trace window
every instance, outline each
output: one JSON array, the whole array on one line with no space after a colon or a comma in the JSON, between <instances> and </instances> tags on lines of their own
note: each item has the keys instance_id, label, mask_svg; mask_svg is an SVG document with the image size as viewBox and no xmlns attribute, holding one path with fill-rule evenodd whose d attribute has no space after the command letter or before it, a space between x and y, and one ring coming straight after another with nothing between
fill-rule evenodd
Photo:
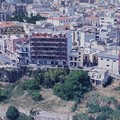
<instances>
[{"instance_id":1,"label":"window","mask_svg":"<svg viewBox=\"0 0 120 120\"><path fill-rule=\"evenodd\" d=\"M74 60L77 61L77 57L75 57Z\"/></svg>"},{"instance_id":2,"label":"window","mask_svg":"<svg viewBox=\"0 0 120 120\"><path fill-rule=\"evenodd\" d=\"M103 60L103 58L100 59Z\"/></svg>"},{"instance_id":3,"label":"window","mask_svg":"<svg viewBox=\"0 0 120 120\"><path fill-rule=\"evenodd\" d=\"M104 20L104 18L101 18L101 20Z\"/></svg>"},{"instance_id":4,"label":"window","mask_svg":"<svg viewBox=\"0 0 120 120\"><path fill-rule=\"evenodd\" d=\"M71 58L70 56L70 60L73 60L72 56Z\"/></svg>"},{"instance_id":5,"label":"window","mask_svg":"<svg viewBox=\"0 0 120 120\"><path fill-rule=\"evenodd\" d=\"M112 62L116 62L116 60L115 60Z\"/></svg>"},{"instance_id":6,"label":"window","mask_svg":"<svg viewBox=\"0 0 120 120\"><path fill-rule=\"evenodd\" d=\"M79 52L79 56L81 53L82 52Z\"/></svg>"},{"instance_id":7,"label":"window","mask_svg":"<svg viewBox=\"0 0 120 120\"><path fill-rule=\"evenodd\" d=\"M109 61L109 59L106 60Z\"/></svg>"},{"instance_id":8,"label":"window","mask_svg":"<svg viewBox=\"0 0 120 120\"><path fill-rule=\"evenodd\" d=\"M109 67L109 65L106 66Z\"/></svg>"}]
</instances>

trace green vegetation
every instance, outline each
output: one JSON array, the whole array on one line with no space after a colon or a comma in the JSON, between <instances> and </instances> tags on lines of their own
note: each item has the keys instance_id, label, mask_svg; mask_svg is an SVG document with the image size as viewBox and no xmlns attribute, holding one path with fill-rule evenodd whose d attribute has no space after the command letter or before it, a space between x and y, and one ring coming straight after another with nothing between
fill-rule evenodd
<instances>
[{"instance_id":1,"label":"green vegetation","mask_svg":"<svg viewBox=\"0 0 120 120\"><path fill-rule=\"evenodd\" d=\"M40 101L42 99L40 94L38 90L32 91L32 94L31 95L33 100L36 101Z\"/></svg>"},{"instance_id":2,"label":"green vegetation","mask_svg":"<svg viewBox=\"0 0 120 120\"><path fill-rule=\"evenodd\" d=\"M7 98L7 94L5 90L0 89L0 102Z\"/></svg>"},{"instance_id":3,"label":"green vegetation","mask_svg":"<svg viewBox=\"0 0 120 120\"><path fill-rule=\"evenodd\" d=\"M73 112L78 113L79 109L79 103L83 101L83 109L80 111L84 110L84 106L85 107L85 113L81 113L76 115L74 115L73 120L120 120L120 104L118 100L113 97L110 97L102 95L101 92L94 90L92 88L89 77L88 78L88 73L82 70L73 70L71 71L67 69L63 69L59 68L57 69L49 69L45 71L46 70L37 70L33 71L30 69L24 69L19 71L21 71L17 77L12 76L10 79L9 83L12 79L13 81L12 82L16 81L16 79L19 80L21 76L26 75L28 79L28 80L19 81L15 83L8 86L4 87L3 88L1 84L0 95L0 101L2 101L7 98L11 97L11 96L15 98L17 94L18 97L23 95L25 93L31 97L31 99L36 101L32 103L37 103L42 100L43 100L40 92L41 92L41 87L43 91L42 93L44 96L44 89L43 88L50 88L52 89L54 94L64 100L68 101L70 100L75 101L73 106L71 108L71 112ZM11 119L9 120L33 120L33 118L22 113L18 113L19 111L14 108L9 108L7 112L6 113L7 118ZM31 114L34 115L34 111L30 110ZM16 71L15 73L9 72L15 75ZM53 104L55 103L51 103L49 106ZM46 99L46 95L45 97L42 97ZM119 88L116 89L119 90ZM90 92L89 93L89 94L86 93ZM25 73L22 72L24 71ZM14 119L13 118L14 115Z\"/></svg>"},{"instance_id":4,"label":"green vegetation","mask_svg":"<svg viewBox=\"0 0 120 120\"><path fill-rule=\"evenodd\" d=\"M40 87L36 80L32 79L31 80L27 80L23 85L23 89L26 90L36 90L40 89Z\"/></svg>"},{"instance_id":5,"label":"green vegetation","mask_svg":"<svg viewBox=\"0 0 120 120\"><path fill-rule=\"evenodd\" d=\"M19 67L21 68L9 69L4 69L0 70L0 75L1 73L0 78L1 80L2 78L3 82L5 82L14 83L20 79L25 75L26 75L27 71L27 67Z\"/></svg>"},{"instance_id":6,"label":"green vegetation","mask_svg":"<svg viewBox=\"0 0 120 120\"><path fill-rule=\"evenodd\" d=\"M35 119L31 116L28 116L23 113L20 113L16 107L12 106L10 106L7 111L6 113L6 117L10 120L33 120Z\"/></svg>"},{"instance_id":7,"label":"green vegetation","mask_svg":"<svg viewBox=\"0 0 120 120\"><path fill-rule=\"evenodd\" d=\"M90 117L86 114L82 113L78 114L74 116L73 115L73 120L96 120L94 118Z\"/></svg>"},{"instance_id":8,"label":"green vegetation","mask_svg":"<svg viewBox=\"0 0 120 120\"><path fill-rule=\"evenodd\" d=\"M82 98L84 94L85 93L90 90L91 90L91 85L90 80L86 72L85 72L81 70L75 70L77 71L72 71L68 74L67 78L64 83L59 83L54 86L54 94L58 96L63 99L68 100L73 100L77 102L80 102L80 98Z\"/></svg>"},{"instance_id":9,"label":"green vegetation","mask_svg":"<svg viewBox=\"0 0 120 120\"><path fill-rule=\"evenodd\" d=\"M17 108L13 106L10 106L7 111L6 113L6 117L10 120L17 120L17 118L18 118L20 114Z\"/></svg>"},{"instance_id":10,"label":"green vegetation","mask_svg":"<svg viewBox=\"0 0 120 120\"><path fill-rule=\"evenodd\" d=\"M25 114L24 113L20 113L20 115L17 120L34 120L34 118L32 116L28 116Z\"/></svg>"},{"instance_id":11,"label":"green vegetation","mask_svg":"<svg viewBox=\"0 0 120 120\"><path fill-rule=\"evenodd\" d=\"M21 86L19 86L13 91L13 95L14 95L18 97L24 95L24 91Z\"/></svg>"},{"instance_id":12,"label":"green vegetation","mask_svg":"<svg viewBox=\"0 0 120 120\"><path fill-rule=\"evenodd\" d=\"M24 22L31 23L35 24L36 22L37 21L42 20L46 20L46 18L39 15L33 16L31 13L31 17L27 17L29 16L22 14L24 15L18 14L20 15L14 15L14 16L9 18L8 21L15 21Z\"/></svg>"}]
</instances>

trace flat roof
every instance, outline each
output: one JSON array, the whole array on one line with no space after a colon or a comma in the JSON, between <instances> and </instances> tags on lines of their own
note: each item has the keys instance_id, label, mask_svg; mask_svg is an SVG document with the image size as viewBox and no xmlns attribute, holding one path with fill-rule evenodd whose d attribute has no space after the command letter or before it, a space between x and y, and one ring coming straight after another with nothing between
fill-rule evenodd
<instances>
[{"instance_id":1,"label":"flat roof","mask_svg":"<svg viewBox=\"0 0 120 120\"><path fill-rule=\"evenodd\" d=\"M118 60L119 59L119 55L117 54L104 53L100 53L99 52L98 57L109 59Z\"/></svg>"}]
</instances>

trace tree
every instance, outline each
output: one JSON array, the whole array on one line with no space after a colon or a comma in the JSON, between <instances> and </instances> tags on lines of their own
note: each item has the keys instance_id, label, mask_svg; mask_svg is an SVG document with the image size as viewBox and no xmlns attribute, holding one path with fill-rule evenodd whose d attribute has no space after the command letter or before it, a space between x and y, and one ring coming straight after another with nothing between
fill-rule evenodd
<instances>
[{"instance_id":1,"label":"tree","mask_svg":"<svg viewBox=\"0 0 120 120\"><path fill-rule=\"evenodd\" d=\"M10 106L7 111L6 113L6 117L11 120L17 120L17 118L18 118L20 114L17 108L13 106Z\"/></svg>"},{"instance_id":2,"label":"tree","mask_svg":"<svg viewBox=\"0 0 120 120\"><path fill-rule=\"evenodd\" d=\"M31 23L35 24L36 22L37 21L42 20L46 20L46 18L41 16L38 14L35 16L31 15L29 18L27 15L23 14L19 14L15 15L9 18L8 21L15 21L24 22Z\"/></svg>"},{"instance_id":3,"label":"tree","mask_svg":"<svg viewBox=\"0 0 120 120\"><path fill-rule=\"evenodd\" d=\"M96 120L107 120L107 118L105 114L101 114L97 116Z\"/></svg>"},{"instance_id":4,"label":"tree","mask_svg":"<svg viewBox=\"0 0 120 120\"><path fill-rule=\"evenodd\" d=\"M47 88L53 88L55 84L61 82L59 83L63 83L65 80L66 74L67 76L67 71L64 69L56 68L58 69L49 69L46 73L45 71L44 78L43 86Z\"/></svg>"},{"instance_id":5,"label":"tree","mask_svg":"<svg viewBox=\"0 0 120 120\"><path fill-rule=\"evenodd\" d=\"M109 113L109 118L112 120L120 120L120 111L118 110L113 110L113 111L110 115Z\"/></svg>"},{"instance_id":6,"label":"tree","mask_svg":"<svg viewBox=\"0 0 120 120\"><path fill-rule=\"evenodd\" d=\"M63 99L68 100L73 100L77 102L81 101L80 100L80 99L84 93L91 89L91 85L90 80L87 73L81 70L75 70L73 71L72 71L68 74L67 78L64 83L60 84L56 84L54 87L54 94L58 96Z\"/></svg>"}]
</instances>

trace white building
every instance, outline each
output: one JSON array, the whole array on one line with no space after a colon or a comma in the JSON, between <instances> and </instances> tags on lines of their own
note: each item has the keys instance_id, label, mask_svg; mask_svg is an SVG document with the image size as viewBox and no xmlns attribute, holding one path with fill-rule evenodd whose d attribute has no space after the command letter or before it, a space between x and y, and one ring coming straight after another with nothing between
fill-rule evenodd
<instances>
[{"instance_id":1,"label":"white building","mask_svg":"<svg viewBox=\"0 0 120 120\"><path fill-rule=\"evenodd\" d=\"M105 26L111 25L115 25L117 22L117 18L111 17L112 16L108 16L106 17L100 17L99 21L100 25Z\"/></svg>"},{"instance_id":2,"label":"white building","mask_svg":"<svg viewBox=\"0 0 120 120\"><path fill-rule=\"evenodd\" d=\"M66 25L72 23L70 22L74 22L74 17L60 17L58 18L49 18L48 17L47 22L51 23L56 26Z\"/></svg>"},{"instance_id":3,"label":"white building","mask_svg":"<svg viewBox=\"0 0 120 120\"><path fill-rule=\"evenodd\" d=\"M102 52L98 54L98 68L100 68L108 70L114 74L119 74L119 55L117 54Z\"/></svg>"},{"instance_id":4,"label":"white building","mask_svg":"<svg viewBox=\"0 0 120 120\"><path fill-rule=\"evenodd\" d=\"M98 69L93 69L89 71L89 75L91 80L91 83L94 85L106 85L108 83L109 73L108 75L108 70Z\"/></svg>"}]
</instances>

